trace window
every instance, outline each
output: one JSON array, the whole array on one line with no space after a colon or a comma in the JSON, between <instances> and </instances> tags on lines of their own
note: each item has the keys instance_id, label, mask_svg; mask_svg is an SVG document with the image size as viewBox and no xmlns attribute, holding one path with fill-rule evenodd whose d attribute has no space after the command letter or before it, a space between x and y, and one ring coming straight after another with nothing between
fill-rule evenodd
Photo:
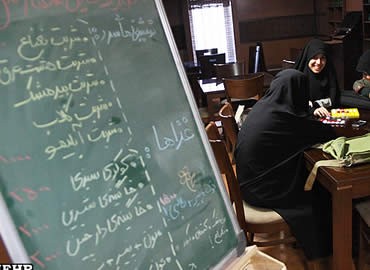
<instances>
[{"instance_id":1,"label":"window","mask_svg":"<svg viewBox=\"0 0 370 270\"><path fill-rule=\"evenodd\" d=\"M231 5L231 0L188 0L189 10L189 19L192 41L193 53L194 59L196 59L195 50L217 48L219 53L225 53L226 58L226 62L236 62L235 49L235 45L232 14Z\"/></svg>"}]
</instances>

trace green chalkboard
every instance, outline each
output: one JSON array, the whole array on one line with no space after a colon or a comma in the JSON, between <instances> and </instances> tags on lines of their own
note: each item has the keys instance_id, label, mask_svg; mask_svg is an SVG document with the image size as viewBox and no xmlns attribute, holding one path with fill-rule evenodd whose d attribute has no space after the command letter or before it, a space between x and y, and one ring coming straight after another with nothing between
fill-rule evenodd
<instances>
[{"instance_id":1,"label":"green chalkboard","mask_svg":"<svg viewBox=\"0 0 370 270\"><path fill-rule=\"evenodd\" d=\"M37 269L78 269L101 270L146 269L150 270L171 269L197 270L218 267L238 253L243 240L225 192L195 106L160 2L153 0L117 0L27 1L2 1L0 6L0 184L3 204L1 225L2 235L14 261L30 260Z\"/></svg>"}]
</instances>

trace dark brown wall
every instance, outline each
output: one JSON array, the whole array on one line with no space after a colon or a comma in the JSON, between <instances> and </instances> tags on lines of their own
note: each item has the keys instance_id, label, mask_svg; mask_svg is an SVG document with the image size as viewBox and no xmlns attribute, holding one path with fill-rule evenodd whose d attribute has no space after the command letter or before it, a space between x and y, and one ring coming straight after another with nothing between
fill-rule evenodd
<instances>
[{"instance_id":1,"label":"dark brown wall","mask_svg":"<svg viewBox=\"0 0 370 270\"><path fill-rule=\"evenodd\" d=\"M312 0L273 0L275 1L267 0L235 0L238 8L238 16L240 21L243 21L253 19L259 19L267 17L271 17L290 16L299 14L303 14L312 13L313 9Z\"/></svg>"},{"instance_id":2,"label":"dark brown wall","mask_svg":"<svg viewBox=\"0 0 370 270\"><path fill-rule=\"evenodd\" d=\"M183 25L184 23L183 17L182 2L181 0L162 0L164 6L166 11L166 14L171 26L174 25Z\"/></svg>"},{"instance_id":3,"label":"dark brown wall","mask_svg":"<svg viewBox=\"0 0 370 270\"><path fill-rule=\"evenodd\" d=\"M263 45L265 60L268 68L280 66L282 59L289 59L291 48L299 49L304 47L305 43L315 36L323 37L331 34L331 30L328 24L328 3L330 0L233 0L234 10L235 22L239 31L240 44L237 45L238 59L248 61L249 46L255 45L255 41L261 41ZM184 39L186 35L189 35L186 20L184 21L184 4L186 0L163 0L171 26L175 30L183 33L177 34ZM362 9L362 0L346 0L346 11L357 11ZM189 45L181 49L183 58L191 59L187 55L189 52ZM314 18L315 8L314 3L316 3L316 22ZM185 42L189 42L188 36Z\"/></svg>"},{"instance_id":4,"label":"dark brown wall","mask_svg":"<svg viewBox=\"0 0 370 270\"><path fill-rule=\"evenodd\" d=\"M290 59L290 49L295 48L299 49L303 47L308 40L312 38L316 31L314 16L313 0L276 0L272 1L268 0L234 0L237 10L237 18L239 23L240 41L239 59L244 59L248 62L249 47L255 45L255 41L262 41L266 65L268 68L280 66L283 59Z\"/></svg>"},{"instance_id":5,"label":"dark brown wall","mask_svg":"<svg viewBox=\"0 0 370 270\"><path fill-rule=\"evenodd\" d=\"M185 0L162 0L171 29L174 36L175 41L181 57L183 61L188 61L187 50L189 45L187 43L187 37L190 33L188 28L186 27L187 23L184 16L186 14L184 6Z\"/></svg>"}]
</instances>

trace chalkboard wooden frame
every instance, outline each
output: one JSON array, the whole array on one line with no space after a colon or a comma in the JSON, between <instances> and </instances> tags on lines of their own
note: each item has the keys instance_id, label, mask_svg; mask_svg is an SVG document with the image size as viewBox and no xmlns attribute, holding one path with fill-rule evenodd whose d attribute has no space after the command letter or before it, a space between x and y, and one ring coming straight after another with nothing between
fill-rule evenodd
<instances>
[{"instance_id":1,"label":"chalkboard wooden frame","mask_svg":"<svg viewBox=\"0 0 370 270\"><path fill-rule=\"evenodd\" d=\"M4 243L7 249L8 254L12 261L18 263L31 263L28 255L16 230L16 227L13 221L5 203L2 193L0 191L0 215L2 218L2 222L0 222L0 233Z\"/></svg>"},{"instance_id":2,"label":"chalkboard wooden frame","mask_svg":"<svg viewBox=\"0 0 370 270\"><path fill-rule=\"evenodd\" d=\"M188 102L191 110L192 115L195 121L200 137L212 168L213 173L223 200L233 228L234 234L238 241L237 247L229 252L213 269L221 269L241 254L242 254L246 245L244 234L241 230L236 219L234 211L229 201L227 193L224 186L222 178L220 174L211 148L201 120L198 111L195 101L193 97L190 85L187 79L185 71L180 57L168 22L166 17L164 8L160 0L153 0L157 9L166 38L182 84ZM9 254L13 262L22 263L31 263L20 237L7 207L2 193L0 191L0 215L3 220L0 224L0 231Z\"/></svg>"}]
</instances>

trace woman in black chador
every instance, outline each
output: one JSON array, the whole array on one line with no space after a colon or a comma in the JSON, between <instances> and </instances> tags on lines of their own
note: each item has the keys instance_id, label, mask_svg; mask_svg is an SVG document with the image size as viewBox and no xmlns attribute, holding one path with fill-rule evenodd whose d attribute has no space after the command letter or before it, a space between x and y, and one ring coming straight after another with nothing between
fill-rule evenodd
<instances>
[{"instance_id":1,"label":"woman in black chador","mask_svg":"<svg viewBox=\"0 0 370 270\"><path fill-rule=\"evenodd\" d=\"M313 39L306 45L301 53L297 58L294 67L296 69L303 72L308 78L309 82L309 96L311 108L310 107L310 112L317 116L330 116L328 108L338 106L339 95L339 91L335 69L330 58L327 45L322 41L317 39Z\"/></svg>"},{"instance_id":2,"label":"woman in black chador","mask_svg":"<svg viewBox=\"0 0 370 270\"><path fill-rule=\"evenodd\" d=\"M307 174L304 165L303 151L316 143L325 142L336 137L333 129L312 118L309 112L309 93L307 77L301 72L294 69L287 69L277 74L266 94L254 106L243 124L238 136L238 140L235 151L237 174L243 198L248 203L255 206L274 209L286 220L297 240L302 247L308 260L331 255L331 211L329 194L316 182L312 190L308 192L303 190Z\"/></svg>"}]
</instances>

